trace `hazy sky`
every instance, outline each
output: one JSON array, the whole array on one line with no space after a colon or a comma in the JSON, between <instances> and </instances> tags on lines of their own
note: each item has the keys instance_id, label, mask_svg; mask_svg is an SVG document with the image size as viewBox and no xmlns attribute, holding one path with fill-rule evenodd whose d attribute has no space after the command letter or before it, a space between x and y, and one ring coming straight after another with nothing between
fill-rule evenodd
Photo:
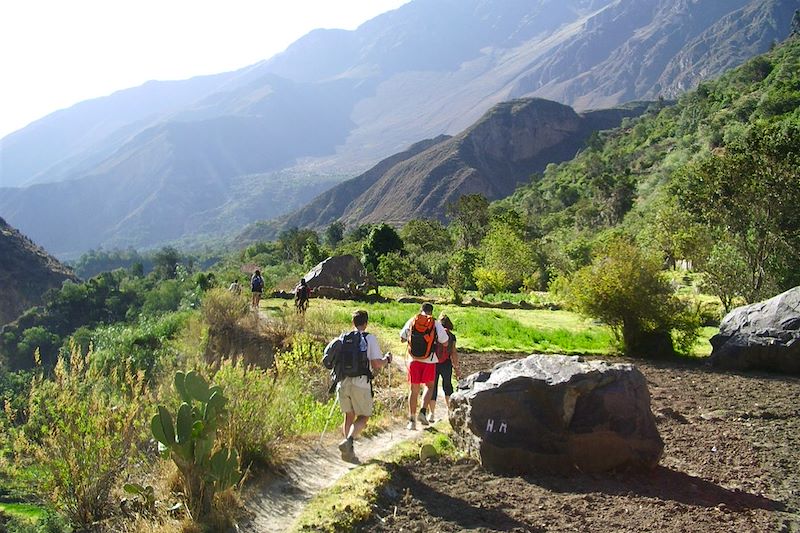
<instances>
[{"instance_id":1,"label":"hazy sky","mask_svg":"<svg viewBox=\"0 0 800 533\"><path fill-rule=\"evenodd\" d=\"M139 85L149 80L170 80L234 70L267 58L283 50L293 41L316 27L353 29L366 20L404 4L410 0L16 0L0 0L0 138L56 110L90 98L107 95L117 90Z\"/></svg>"}]
</instances>

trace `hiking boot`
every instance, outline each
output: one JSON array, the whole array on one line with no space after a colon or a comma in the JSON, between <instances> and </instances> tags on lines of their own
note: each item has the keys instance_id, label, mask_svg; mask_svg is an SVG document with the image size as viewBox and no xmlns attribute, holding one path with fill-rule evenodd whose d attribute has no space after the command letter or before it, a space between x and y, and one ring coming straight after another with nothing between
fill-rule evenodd
<instances>
[{"instance_id":1,"label":"hiking boot","mask_svg":"<svg viewBox=\"0 0 800 533\"><path fill-rule=\"evenodd\" d=\"M430 412L428 415L427 419L430 424L433 424L435 421L435 417L433 412Z\"/></svg>"},{"instance_id":2,"label":"hiking boot","mask_svg":"<svg viewBox=\"0 0 800 533\"><path fill-rule=\"evenodd\" d=\"M406 426L406 429L409 430L416 430L416 424L413 418L410 418Z\"/></svg>"},{"instance_id":3,"label":"hiking boot","mask_svg":"<svg viewBox=\"0 0 800 533\"><path fill-rule=\"evenodd\" d=\"M425 414L421 411L418 413L417 420L424 426L430 425L429 424L428 420Z\"/></svg>"},{"instance_id":4,"label":"hiking boot","mask_svg":"<svg viewBox=\"0 0 800 533\"><path fill-rule=\"evenodd\" d=\"M353 443L349 439L345 439L339 443L338 447L340 451L342 460L349 462L354 462L358 461L357 457L356 457L354 452Z\"/></svg>"}]
</instances>

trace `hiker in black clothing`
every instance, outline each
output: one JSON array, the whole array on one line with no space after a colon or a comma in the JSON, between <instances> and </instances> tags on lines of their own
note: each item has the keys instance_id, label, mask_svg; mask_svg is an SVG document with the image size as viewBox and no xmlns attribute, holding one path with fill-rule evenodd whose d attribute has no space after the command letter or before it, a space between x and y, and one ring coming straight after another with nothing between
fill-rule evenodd
<instances>
[{"instance_id":1,"label":"hiker in black clothing","mask_svg":"<svg viewBox=\"0 0 800 533\"><path fill-rule=\"evenodd\" d=\"M303 277L295 288L295 304L297 312L303 315L308 307L311 290L306 281Z\"/></svg>"},{"instance_id":2,"label":"hiker in black clothing","mask_svg":"<svg viewBox=\"0 0 800 533\"><path fill-rule=\"evenodd\" d=\"M260 272L257 268L251 278L251 292L252 296L251 305L252 308L257 309L260 301L264 286L264 282Z\"/></svg>"},{"instance_id":3,"label":"hiker in black clothing","mask_svg":"<svg viewBox=\"0 0 800 533\"><path fill-rule=\"evenodd\" d=\"M442 378L442 386L445 397L445 402L448 412L450 408L450 397L454 390L452 382L453 373L458 380L460 376L458 366L458 354L456 348L456 336L451 332L454 328L451 320L443 311L439 317L439 321L444 328L448 335L449 339L448 343L437 343L436 352L438 361L436 365L436 374L433 386L431 399L428 405L428 422L432 424L435 420L435 411L438 394L439 379Z\"/></svg>"}]
</instances>

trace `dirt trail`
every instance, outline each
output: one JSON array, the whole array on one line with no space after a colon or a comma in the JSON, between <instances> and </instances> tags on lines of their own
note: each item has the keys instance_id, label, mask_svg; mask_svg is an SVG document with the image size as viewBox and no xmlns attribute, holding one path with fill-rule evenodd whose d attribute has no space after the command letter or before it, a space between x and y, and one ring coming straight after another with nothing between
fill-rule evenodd
<instances>
[{"instance_id":1,"label":"dirt trail","mask_svg":"<svg viewBox=\"0 0 800 533\"><path fill-rule=\"evenodd\" d=\"M248 490L245 496L247 503L246 507L252 516L240 525L240 532L281 532L287 530L295 521L311 498L322 490L331 486L346 473L359 465L343 461L336 446L336 438L330 438L321 446L313 444L285 465L283 474L272 476L255 487ZM419 437L423 432L397 427L367 438L362 438L356 441L355 446L356 454L363 464L401 442Z\"/></svg>"},{"instance_id":2,"label":"dirt trail","mask_svg":"<svg viewBox=\"0 0 800 533\"><path fill-rule=\"evenodd\" d=\"M336 410L332 417L322 444L316 439L296 453L295 457L282 465L282 472L271 475L245 490L246 508L250 516L239 524L239 532L265 533L282 532L288 530L297 519L310 500L321 491L331 486L345 474L360 465L342 461L337 446L342 418L341 412ZM355 452L361 464L365 463L401 442L418 438L424 433L419 430L406 430L403 423L397 423L389 429L369 437L358 438L355 443ZM402 357L396 357L393 362L392 374L395 379L405 374L406 368ZM394 403L405 392L399 389L390 391Z\"/></svg>"}]
</instances>

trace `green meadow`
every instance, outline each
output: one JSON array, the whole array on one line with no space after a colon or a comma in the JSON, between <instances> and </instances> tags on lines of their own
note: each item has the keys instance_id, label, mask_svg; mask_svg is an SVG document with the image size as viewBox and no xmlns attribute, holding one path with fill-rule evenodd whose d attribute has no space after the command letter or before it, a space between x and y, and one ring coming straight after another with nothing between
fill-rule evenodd
<instances>
[{"instance_id":1,"label":"green meadow","mask_svg":"<svg viewBox=\"0 0 800 533\"><path fill-rule=\"evenodd\" d=\"M563 310L530 310L485 308L462 306L451 304L438 304L434 306L434 315L444 312L449 315L454 324L460 350L472 352L547 353L576 354L616 354L618 350L615 338L610 328L572 312ZM352 311L361 308L366 309L370 315L369 331L377 335L383 350L398 354L404 353L404 346L399 339L399 332L407 320L419 311L419 304L394 302L372 303L328 300L321 298L313 298L305 321L319 320L339 325L342 331L348 330ZM715 328L704 328L697 342L694 355L700 356L710 353L709 337L715 332ZM269 312L274 313L291 306L291 301L276 299L265 299L261 305Z\"/></svg>"}]
</instances>

